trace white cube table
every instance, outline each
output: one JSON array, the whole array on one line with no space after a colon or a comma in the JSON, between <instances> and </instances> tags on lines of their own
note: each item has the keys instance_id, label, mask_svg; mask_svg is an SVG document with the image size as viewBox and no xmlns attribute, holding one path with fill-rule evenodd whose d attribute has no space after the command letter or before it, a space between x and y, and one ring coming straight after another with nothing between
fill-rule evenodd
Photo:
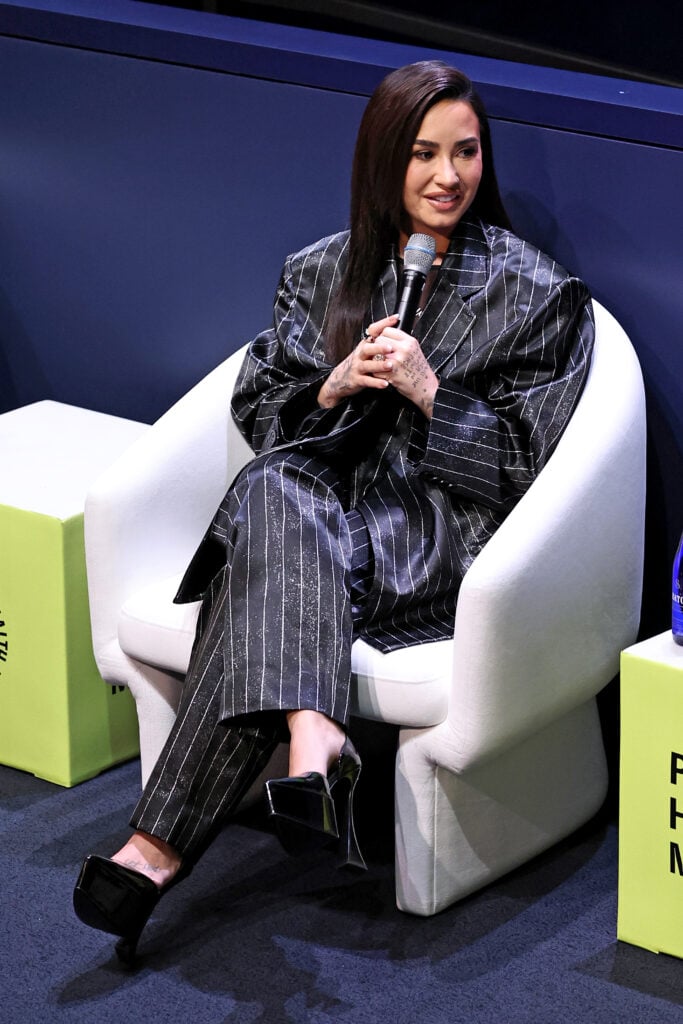
<instances>
[{"instance_id":1,"label":"white cube table","mask_svg":"<svg viewBox=\"0 0 683 1024\"><path fill-rule=\"evenodd\" d=\"M138 734L134 702L127 690L112 689L103 682L93 659L83 541L83 507L89 484L148 428L144 424L51 401L41 401L0 415L0 762L65 786L72 785L138 753Z\"/></svg>"}]
</instances>

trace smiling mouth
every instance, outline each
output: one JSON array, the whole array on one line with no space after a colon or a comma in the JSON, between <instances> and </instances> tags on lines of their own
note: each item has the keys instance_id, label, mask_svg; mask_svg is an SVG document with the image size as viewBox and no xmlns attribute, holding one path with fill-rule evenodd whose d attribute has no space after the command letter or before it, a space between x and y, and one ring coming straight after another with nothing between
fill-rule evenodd
<instances>
[{"instance_id":1,"label":"smiling mouth","mask_svg":"<svg viewBox=\"0 0 683 1024\"><path fill-rule=\"evenodd\" d=\"M438 204L447 205L458 201L460 197L459 194L448 194L446 195L429 195L425 197L430 201Z\"/></svg>"}]
</instances>

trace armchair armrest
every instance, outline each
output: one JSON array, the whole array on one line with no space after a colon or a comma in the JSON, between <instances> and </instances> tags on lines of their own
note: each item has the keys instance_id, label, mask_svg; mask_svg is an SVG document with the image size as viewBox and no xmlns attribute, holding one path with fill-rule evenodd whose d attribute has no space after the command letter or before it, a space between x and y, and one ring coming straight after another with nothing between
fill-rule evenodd
<instances>
[{"instance_id":1,"label":"armchair armrest","mask_svg":"<svg viewBox=\"0 0 683 1024\"><path fill-rule=\"evenodd\" d=\"M100 672L109 683L124 682L129 671L117 641L117 627L121 606L134 591L154 580L182 572L204 533L233 476L253 454L232 421L229 404L244 353L242 349L228 358L174 405L93 484L85 503L85 544L94 651Z\"/></svg>"},{"instance_id":2,"label":"armchair armrest","mask_svg":"<svg viewBox=\"0 0 683 1024\"><path fill-rule=\"evenodd\" d=\"M461 588L456 615L453 678L447 723L439 731L439 763L459 772L510 747L591 698L618 672L619 651L633 641L638 629L642 583L645 488L645 418L643 385L638 361L627 337L611 315L596 304L596 345L587 383L568 426L546 467L469 569Z\"/></svg>"}]
</instances>

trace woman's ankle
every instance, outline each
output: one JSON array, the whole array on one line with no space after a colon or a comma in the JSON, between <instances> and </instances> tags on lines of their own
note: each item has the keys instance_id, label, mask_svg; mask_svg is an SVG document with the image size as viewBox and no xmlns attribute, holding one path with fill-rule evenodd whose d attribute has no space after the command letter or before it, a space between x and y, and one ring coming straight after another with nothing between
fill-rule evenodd
<instances>
[{"instance_id":1,"label":"woman's ankle","mask_svg":"<svg viewBox=\"0 0 683 1024\"><path fill-rule=\"evenodd\" d=\"M290 731L289 775L302 775L313 770L325 775L338 757L345 739L345 732L340 724L322 713L306 709L287 712L287 720Z\"/></svg>"},{"instance_id":2,"label":"woman's ankle","mask_svg":"<svg viewBox=\"0 0 683 1024\"><path fill-rule=\"evenodd\" d=\"M182 859L175 849L163 840L149 834L137 831L133 834L125 845L111 857L113 861L140 873L151 879L159 888L163 888L174 877L181 865Z\"/></svg>"}]
</instances>

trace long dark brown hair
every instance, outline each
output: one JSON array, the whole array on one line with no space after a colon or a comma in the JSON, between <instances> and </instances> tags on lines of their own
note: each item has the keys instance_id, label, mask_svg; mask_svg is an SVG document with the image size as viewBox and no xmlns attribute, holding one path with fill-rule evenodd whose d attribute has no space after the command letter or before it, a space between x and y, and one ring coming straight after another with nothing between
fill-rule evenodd
<instances>
[{"instance_id":1,"label":"long dark brown hair","mask_svg":"<svg viewBox=\"0 0 683 1024\"><path fill-rule=\"evenodd\" d=\"M414 141L427 111L443 99L461 100L469 104L479 120L482 158L482 178L470 210L487 222L507 228L511 226L501 198L495 173L488 121L484 107L469 78L461 72L440 61L422 61L402 67L386 76L371 96L360 124L354 155L351 186L349 261L329 311L325 327L327 358L335 364L349 353L358 342L374 288L394 242L398 242L403 213L402 199L405 179Z\"/></svg>"}]
</instances>

